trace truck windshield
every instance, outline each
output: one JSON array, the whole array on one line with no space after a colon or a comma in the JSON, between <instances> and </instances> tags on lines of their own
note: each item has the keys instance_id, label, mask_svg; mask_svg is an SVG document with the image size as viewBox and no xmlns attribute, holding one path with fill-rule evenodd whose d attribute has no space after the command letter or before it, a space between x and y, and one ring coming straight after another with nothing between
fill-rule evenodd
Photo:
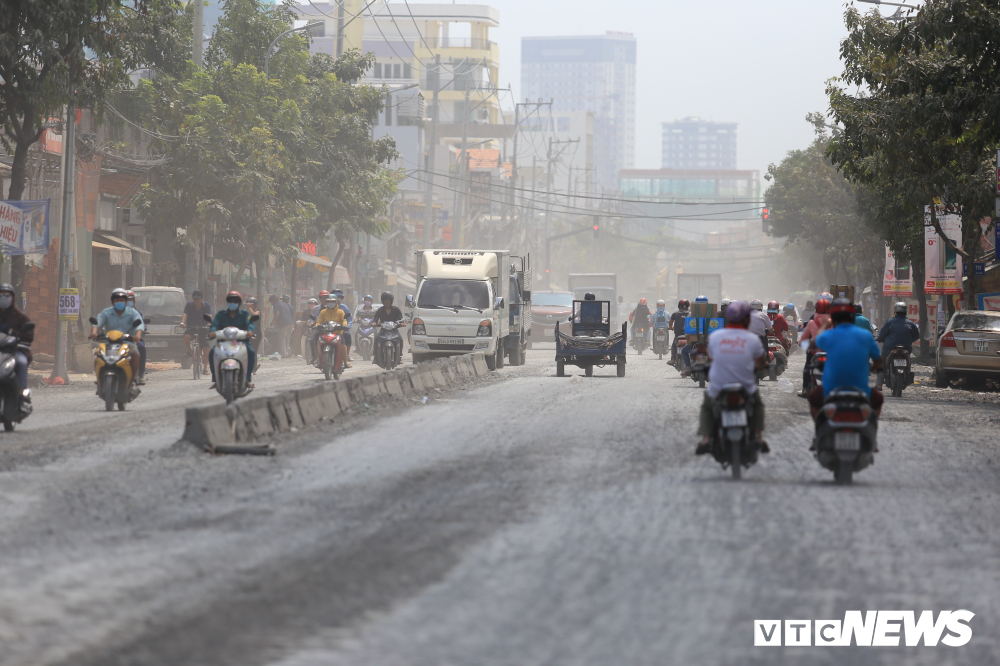
<instances>
[{"instance_id":1,"label":"truck windshield","mask_svg":"<svg viewBox=\"0 0 1000 666\"><path fill-rule=\"evenodd\" d=\"M532 305L538 306L559 307L571 308L573 303L574 295L570 293L539 293L537 292L532 295Z\"/></svg>"},{"instance_id":2,"label":"truck windshield","mask_svg":"<svg viewBox=\"0 0 1000 666\"><path fill-rule=\"evenodd\" d=\"M429 279L423 281L418 298L418 307L446 306L465 306L484 310L490 308L489 295L489 290L486 282L470 280L435 280Z\"/></svg>"}]
</instances>

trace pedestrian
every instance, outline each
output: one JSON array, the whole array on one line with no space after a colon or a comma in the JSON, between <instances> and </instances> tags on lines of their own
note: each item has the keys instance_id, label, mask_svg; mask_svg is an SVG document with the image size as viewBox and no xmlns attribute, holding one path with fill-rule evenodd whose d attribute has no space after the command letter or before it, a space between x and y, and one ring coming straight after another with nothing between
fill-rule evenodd
<instances>
[{"instance_id":1,"label":"pedestrian","mask_svg":"<svg viewBox=\"0 0 1000 666\"><path fill-rule=\"evenodd\" d=\"M290 304L280 300L277 296L272 294L269 298L269 302L272 308L272 316L271 327L276 329L277 333L276 346L283 358L290 356L290 346L289 344L291 332L294 325L294 313Z\"/></svg>"}]
</instances>

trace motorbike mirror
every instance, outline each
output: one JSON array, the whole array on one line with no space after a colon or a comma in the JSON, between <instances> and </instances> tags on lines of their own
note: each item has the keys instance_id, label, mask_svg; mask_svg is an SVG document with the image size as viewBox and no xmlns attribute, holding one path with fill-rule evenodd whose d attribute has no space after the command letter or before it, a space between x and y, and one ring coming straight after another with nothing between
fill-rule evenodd
<instances>
[{"instance_id":1,"label":"motorbike mirror","mask_svg":"<svg viewBox=\"0 0 1000 666\"><path fill-rule=\"evenodd\" d=\"M415 306L414 301L413 295L408 293L405 297L405 306L408 308L412 308Z\"/></svg>"},{"instance_id":2,"label":"motorbike mirror","mask_svg":"<svg viewBox=\"0 0 1000 666\"><path fill-rule=\"evenodd\" d=\"M505 308L505 302L503 297L496 297L494 305L494 309L501 310Z\"/></svg>"},{"instance_id":3,"label":"motorbike mirror","mask_svg":"<svg viewBox=\"0 0 1000 666\"><path fill-rule=\"evenodd\" d=\"M36 322L25 322L20 328L21 333L26 333L34 330L36 326Z\"/></svg>"},{"instance_id":4,"label":"motorbike mirror","mask_svg":"<svg viewBox=\"0 0 1000 666\"><path fill-rule=\"evenodd\" d=\"M202 316L205 322L211 323L213 320L211 316L206 314L203 314Z\"/></svg>"},{"instance_id":5,"label":"motorbike mirror","mask_svg":"<svg viewBox=\"0 0 1000 666\"><path fill-rule=\"evenodd\" d=\"M99 325L98 324L98 322L96 318L94 317L90 317L89 319L89 323L95 326Z\"/></svg>"},{"instance_id":6,"label":"motorbike mirror","mask_svg":"<svg viewBox=\"0 0 1000 666\"><path fill-rule=\"evenodd\" d=\"M249 320L252 323L257 321L260 319L259 315L255 315L252 315Z\"/></svg>"},{"instance_id":7,"label":"motorbike mirror","mask_svg":"<svg viewBox=\"0 0 1000 666\"><path fill-rule=\"evenodd\" d=\"M133 321L133 326L136 327L137 327L143 324L143 323L142 319L137 319Z\"/></svg>"}]
</instances>

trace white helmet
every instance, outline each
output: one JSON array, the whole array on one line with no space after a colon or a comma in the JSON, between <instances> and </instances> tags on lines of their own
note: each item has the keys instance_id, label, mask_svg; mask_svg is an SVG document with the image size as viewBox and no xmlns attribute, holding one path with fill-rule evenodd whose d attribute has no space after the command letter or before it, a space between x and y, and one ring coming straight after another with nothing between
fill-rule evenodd
<instances>
[{"instance_id":1,"label":"white helmet","mask_svg":"<svg viewBox=\"0 0 1000 666\"><path fill-rule=\"evenodd\" d=\"M657 299L656 305L658 308L661 307L665 307L665 300L663 299L659 299L658 301Z\"/></svg>"},{"instance_id":2,"label":"white helmet","mask_svg":"<svg viewBox=\"0 0 1000 666\"><path fill-rule=\"evenodd\" d=\"M758 311L763 311L763 305L762 301L758 299L753 299L750 304L751 308Z\"/></svg>"}]
</instances>

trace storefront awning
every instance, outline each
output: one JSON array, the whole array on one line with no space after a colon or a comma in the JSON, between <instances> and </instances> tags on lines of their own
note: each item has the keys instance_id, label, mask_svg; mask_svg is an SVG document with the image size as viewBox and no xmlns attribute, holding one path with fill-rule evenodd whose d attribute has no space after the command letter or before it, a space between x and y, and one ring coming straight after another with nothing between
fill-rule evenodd
<instances>
[{"instance_id":1,"label":"storefront awning","mask_svg":"<svg viewBox=\"0 0 1000 666\"><path fill-rule=\"evenodd\" d=\"M111 265L133 265L132 254L130 250L101 243L92 241L92 247L97 250L109 252Z\"/></svg>"},{"instance_id":2,"label":"storefront awning","mask_svg":"<svg viewBox=\"0 0 1000 666\"><path fill-rule=\"evenodd\" d=\"M328 268L332 266L331 262L325 259L299 251L298 254L298 260L301 261L315 264L319 266Z\"/></svg>"},{"instance_id":3,"label":"storefront awning","mask_svg":"<svg viewBox=\"0 0 1000 666\"><path fill-rule=\"evenodd\" d=\"M142 249L106 232L95 230L93 247L124 249L128 254L128 258L117 252L119 260L116 261L116 253L111 252L111 265L127 265L152 266L151 252Z\"/></svg>"},{"instance_id":4,"label":"storefront awning","mask_svg":"<svg viewBox=\"0 0 1000 666\"><path fill-rule=\"evenodd\" d=\"M312 263L322 269L320 272L325 273L329 268L333 266L332 262L325 258L312 255L299 251L297 257L300 263L299 266L304 267L305 263ZM350 285L351 281L349 273L346 268L338 264L335 269L334 278L334 283L338 285Z\"/></svg>"}]
</instances>

